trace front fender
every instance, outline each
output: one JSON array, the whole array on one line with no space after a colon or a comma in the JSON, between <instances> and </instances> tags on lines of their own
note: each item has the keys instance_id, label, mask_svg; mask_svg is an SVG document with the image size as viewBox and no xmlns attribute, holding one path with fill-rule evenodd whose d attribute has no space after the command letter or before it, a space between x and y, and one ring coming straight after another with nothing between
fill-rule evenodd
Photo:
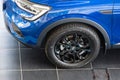
<instances>
[{"instance_id":1,"label":"front fender","mask_svg":"<svg viewBox=\"0 0 120 80\"><path fill-rule=\"evenodd\" d=\"M90 25L100 31L104 38L105 39L106 47L109 48L111 47L110 42L109 36L105 29L103 28L104 27L95 22L91 20L82 18L68 18L66 19L62 19L51 24L44 29L40 34L37 44L38 47L43 47L42 44L48 32L58 26L62 24L68 23L71 22L75 22L84 23Z\"/></svg>"}]
</instances>

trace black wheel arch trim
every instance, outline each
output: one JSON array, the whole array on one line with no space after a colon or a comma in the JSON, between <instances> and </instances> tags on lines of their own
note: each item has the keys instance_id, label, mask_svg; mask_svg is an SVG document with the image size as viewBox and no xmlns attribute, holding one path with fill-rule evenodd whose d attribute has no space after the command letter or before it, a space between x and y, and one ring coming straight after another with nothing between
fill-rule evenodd
<instances>
[{"instance_id":1,"label":"black wheel arch trim","mask_svg":"<svg viewBox=\"0 0 120 80\"><path fill-rule=\"evenodd\" d=\"M95 22L88 19L78 18L67 18L69 19L64 19L57 21L50 25L45 28L41 33L38 39L37 46L38 48L42 47L42 44L48 32L54 28L62 24L68 23L71 22L78 22L87 24L92 26L98 30L100 31L103 36L105 40L105 45L107 49L111 48L110 41L109 37L107 33L102 26Z\"/></svg>"}]
</instances>

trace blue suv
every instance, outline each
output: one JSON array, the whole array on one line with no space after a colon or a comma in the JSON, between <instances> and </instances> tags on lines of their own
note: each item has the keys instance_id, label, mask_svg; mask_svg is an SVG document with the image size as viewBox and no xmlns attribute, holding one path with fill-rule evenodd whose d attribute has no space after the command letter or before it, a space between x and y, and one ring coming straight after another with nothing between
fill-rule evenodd
<instances>
[{"instance_id":1,"label":"blue suv","mask_svg":"<svg viewBox=\"0 0 120 80\"><path fill-rule=\"evenodd\" d=\"M70 68L75 67L79 67L83 66L92 61L97 57L102 47L106 52L106 49L114 48L118 48L120 45L120 32L119 34L120 28L120 0L4 0L3 5L3 9L6 26L8 30L13 36L14 37L22 43L26 45L31 47L41 49L39 48L44 48L47 56L50 61L54 64L61 67Z\"/></svg>"}]
</instances>

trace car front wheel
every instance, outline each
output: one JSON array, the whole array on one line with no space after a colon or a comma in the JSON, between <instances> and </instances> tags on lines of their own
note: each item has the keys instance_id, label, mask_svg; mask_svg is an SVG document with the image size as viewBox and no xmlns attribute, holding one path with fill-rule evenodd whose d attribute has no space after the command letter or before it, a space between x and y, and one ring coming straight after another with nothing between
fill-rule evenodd
<instances>
[{"instance_id":1,"label":"car front wheel","mask_svg":"<svg viewBox=\"0 0 120 80\"><path fill-rule=\"evenodd\" d=\"M77 67L81 67L87 64L95 59L99 53L100 47L100 40L97 34L94 29L93 29L89 26L85 24L73 23L68 23L70 24L66 24L59 26L59 28L55 30L53 31L55 32L52 32L47 41L45 49L46 53L47 56L50 61L54 64L60 67L70 68Z\"/></svg>"}]
</instances>

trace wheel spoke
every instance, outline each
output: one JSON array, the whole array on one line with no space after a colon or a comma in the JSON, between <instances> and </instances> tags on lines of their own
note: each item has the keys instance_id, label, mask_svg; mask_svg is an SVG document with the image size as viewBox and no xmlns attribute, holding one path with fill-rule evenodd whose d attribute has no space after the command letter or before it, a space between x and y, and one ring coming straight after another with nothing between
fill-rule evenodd
<instances>
[{"instance_id":1,"label":"wheel spoke","mask_svg":"<svg viewBox=\"0 0 120 80\"><path fill-rule=\"evenodd\" d=\"M66 56L64 55L68 52L64 50L60 52L61 57L62 56Z\"/></svg>"},{"instance_id":2,"label":"wheel spoke","mask_svg":"<svg viewBox=\"0 0 120 80\"><path fill-rule=\"evenodd\" d=\"M79 44L79 47L83 49L84 49L89 47L89 44L83 45Z\"/></svg>"},{"instance_id":3,"label":"wheel spoke","mask_svg":"<svg viewBox=\"0 0 120 80\"><path fill-rule=\"evenodd\" d=\"M63 41L61 42L66 44L68 41L68 40L69 39L65 38L62 40Z\"/></svg>"},{"instance_id":4,"label":"wheel spoke","mask_svg":"<svg viewBox=\"0 0 120 80\"><path fill-rule=\"evenodd\" d=\"M78 54L81 55L85 53L87 51L83 50Z\"/></svg>"},{"instance_id":5,"label":"wheel spoke","mask_svg":"<svg viewBox=\"0 0 120 80\"><path fill-rule=\"evenodd\" d=\"M79 60L84 60L86 58L80 55L79 58Z\"/></svg>"},{"instance_id":6,"label":"wheel spoke","mask_svg":"<svg viewBox=\"0 0 120 80\"><path fill-rule=\"evenodd\" d=\"M74 37L76 42L78 42L79 38L78 34L76 33L75 32Z\"/></svg>"},{"instance_id":7,"label":"wheel spoke","mask_svg":"<svg viewBox=\"0 0 120 80\"><path fill-rule=\"evenodd\" d=\"M73 63L77 62L76 61L76 55L74 53L73 58Z\"/></svg>"}]
</instances>

